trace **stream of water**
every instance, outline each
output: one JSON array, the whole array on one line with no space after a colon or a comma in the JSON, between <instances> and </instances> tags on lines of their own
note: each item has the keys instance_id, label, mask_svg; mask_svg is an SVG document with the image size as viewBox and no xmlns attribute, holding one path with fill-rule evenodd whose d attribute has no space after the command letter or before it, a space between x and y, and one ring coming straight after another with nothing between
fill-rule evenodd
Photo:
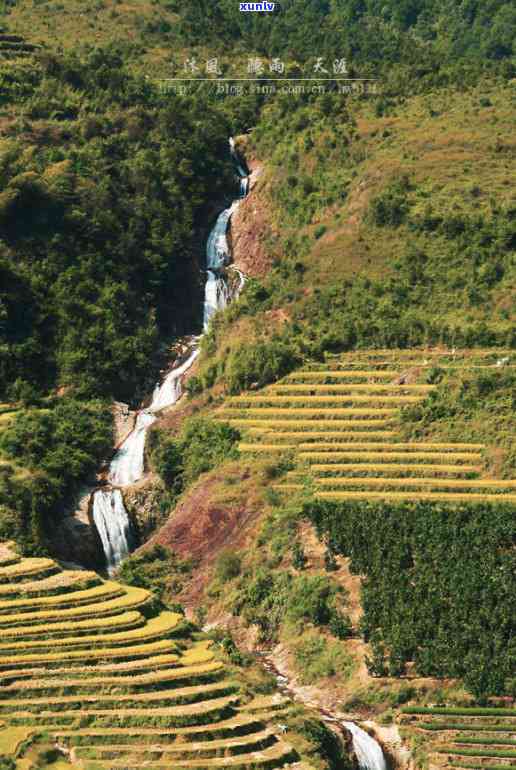
<instances>
[{"instance_id":1,"label":"stream of water","mask_svg":"<svg viewBox=\"0 0 516 770\"><path fill-rule=\"evenodd\" d=\"M267 653L258 653L258 659L263 668L275 677L277 685L277 690L292 700L296 700L318 711L323 721L332 725L342 735L344 730L351 734L353 748L360 770L388 770L384 754L380 744L371 736L354 722L342 720L336 715L328 711L315 703L307 703L299 697L296 691L291 685L288 678L280 673L272 661L267 657Z\"/></svg>"},{"instance_id":2,"label":"stream of water","mask_svg":"<svg viewBox=\"0 0 516 770\"><path fill-rule=\"evenodd\" d=\"M144 476L144 452L148 429L157 420L157 412L176 403L182 397L184 376L191 367L199 354L200 337L192 337L185 359L172 368L162 381L156 384L150 405L138 412L134 428L117 450L110 464L108 478L109 485L93 493L92 513L102 544L109 573L130 553L133 542L130 520L125 508L120 488L133 484ZM240 180L240 197L232 202L231 206L220 213L209 235L206 248L206 278L203 308L203 331L206 332L213 316L239 294L245 282L245 274L233 267L238 274L238 285L232 290L227 279L226 270L232 260L227 235L231 217L248 191L249 179L236 151L234 140L230 138L230 154Z\"/></svg>"}]
</instances>

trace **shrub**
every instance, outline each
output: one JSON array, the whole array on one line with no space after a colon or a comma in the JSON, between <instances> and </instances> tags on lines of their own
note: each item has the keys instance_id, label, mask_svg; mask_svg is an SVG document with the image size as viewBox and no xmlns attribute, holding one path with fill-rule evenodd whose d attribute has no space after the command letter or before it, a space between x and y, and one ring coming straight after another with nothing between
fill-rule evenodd
<instances>
[{"instance_id":1,"label":"shrub","mask_svg":"<svg viewBox=\"0 0 516 770\"><path fill-rule=\"evenodd\" d=\"M382 192L372 199L369 210L371 221L376 225L382 227L398 227L405 219L408 209L407 193L410 188L408 177L404 176L402 178L392 183Z\"/></svg>"},{"instance_id":2,"label":"shrub","mask_svg":"<svg viewBox=\"0 0 516 770\"><path fill-rule=\"evenodd\" d=\"M215 569L215 576L221 583L225 583L239 576L241 572L241 558L237 553L227 550L221 553L218 558Z\"/></svg>"},{"instance_id":3,"label":"shrub","mask_svg":"<svg viewBox=\"0 0 516 770\"><path fill-rule=\"evenodd\" d=\"M192 483L204 472L211 470L224 461L238 456L237 444L240 439L240 432L227 423L202 417L192 417L185 421L180 435L172 439L159 432L152 454L158 472L165 482L169 490L175 494L181 493L188 485Z\"/></svg>"},{"instance_id":4,"label":"shrub","mask_svg":"<svg viewBox=\"0 0 516 770\"><path fill-rule=\"evenodd\" d=\"M276 380L293 370L300 362L300 357L288 343L280 339L273 339L269 341L241 345L231 352L225 365L225 378L228 390L232 395L253 387L260 387Z\"/></svg>"}]
</instances>

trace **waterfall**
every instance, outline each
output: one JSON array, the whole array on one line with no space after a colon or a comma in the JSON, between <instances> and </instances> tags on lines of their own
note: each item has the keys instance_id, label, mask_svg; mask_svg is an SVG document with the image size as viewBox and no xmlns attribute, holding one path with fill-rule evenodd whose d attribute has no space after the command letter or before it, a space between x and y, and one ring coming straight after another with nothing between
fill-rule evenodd
<instances>
[{"instance_id":1,"label":"waterfall","mask_svg":"<svg viewBox=\"0 0 516 770\"><path fill-rule=\"evenodd\" d=\"M120 446L110 464L108 479L113 488L95 491L93 498L93 518L101 538L108 568L111 572L129 553L131 548L131 526L119 487L125 487L138 481L144 474L144 454L146 438L149 427L156 421L156 413L163 408L174 405L182 396L182 385L184 376L199 355L199 338L194 338L187 359L172 368L163 381L156 384L150 406L139 411L134 429ZM230 219L240 202L237 198L231 206L220 213L208 238L206 250L207 275L203 311L203 330L207 330L211 318L217 311L226 307L232 297L238 296L245 282L245 276L235 268L239 275L239 286L231 294L224 271L231 259L227 235ZM248 189L248 177L240 162L231 137L230 148L232 158L240 178L240 197L246 197Z\"/></svg>"},{"instance_id":2,"label":"waterfall","mask_svg":"<svg viewBox=\"0 0 516 770\"><path fill-rule=\"evenodd\" d=\"M207 261L207 268L210 270L219 270L229 263L230 259L230 251L227 239L227 234L230 218L240 204L240 200L236 199L230 207L222 211L219 215L208 239L206 251Z\"/></svg>"},{"instance_id":3,"label":"waterfall","mask_svg":"<svg viewBox=\"0 0 516 770\"><path fill-rule=\"evenodd\" d=\"M102 542L109 573L113 571L123 558L129 555L132 538L131 527L123 501L122 495L119 489L105 491L100 490L95 493L93 499L93 518Z\"/></svg>"},{"instance_id":4,"label":"waterfall","mask_svg":"<svg viewBox=\"0 0 516 770\"><path fill-rule=\"evenodd\" d=\"M360 770L386 770L387 768L383 752L378 742L362 729L352 722L342 722L342 725L351 733L353 742L353 748L359 764Z\"/></svg>"},{"instance_id":5,"label":"waterfall","mask_svg":"<svg viewBox=\"0 0 516 770\"><path fill-rule=\"evenodd\" d=\"M239 285L232 296L223 269L229 264L231 257L227 236L230 219L240 204L242 198L246 197L248 190L249 179L236 151L234 139L230 137L229 141L231 155L240 180L240 199L234 200L230 207L220 213L208 238L206 250L207 282L206 280L203 319L203 329L207 330L211 319L216 312L225 308L231 299L237 297L243 287L246 278L238 271L240 278Z\"/></svg>"},{"instance_id":6,"label":"waterfall","mask_svg":"<svg viewBox=\"0 0 516 770\"><path fill-rule=\"evenodd\" d=\"M245 285L246 281L246 277L244 273L240 270L234 266L230 267L237 273L239 281L238 286L234 290L231 295L231 299L237 298L240 294Z\"/></svg>"},{"instance_id":7,"label":"waterfall","mask_svg":"<svg viewBox=\"0 0 516 770\"><path fill-rule=\"evenodd\" d=\"M136 482L142 477L144 470L144 450L147 431L156 418L151 412L145 410L139 412L134 429L125 440L116 453L110 465L108 480L112 484L118 486L125 486Z\"/></svg>"},{"instance_id":8,"label":"waterfall","mask_svg":"<svg viewBox=\"0 0 516 770\"><path fill-rule=\"evenodd\" d=\"M182 385L184 374L190 369L200 352L196 339L193 350L185 361L180 365L172 369L167 375L162 383L156 385L149 410L154 413L166 407L174 405L181 397L183 393Z\"/></svg>"},{"instance_id":9,"label":"waterfall","mask_svg":"<svg viewBox=\"0 0 516 770\"><path fill-rule=\"evenodd\" d=\"M218 275L214 272L209 270L207 273L207 280L205 290L203 325L204 331L207 331L211 318L218 310L222 310L227 306L229 299L229 287L224 277Z\"/></svg>"}]
</instances>

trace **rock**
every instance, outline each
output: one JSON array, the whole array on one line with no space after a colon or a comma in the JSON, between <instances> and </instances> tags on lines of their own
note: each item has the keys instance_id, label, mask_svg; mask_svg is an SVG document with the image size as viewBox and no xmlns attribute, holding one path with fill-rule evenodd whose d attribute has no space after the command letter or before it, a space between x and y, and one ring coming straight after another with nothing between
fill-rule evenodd
<instances>
[{"instance_id":1,"label":"rock","mask_svg":"<svg viewBox=\"0 0 516 770\"><path fill-rule=\"evenodd\" d=\"M91 517L91 504L92 488L86 488L79 493L74 512L64 517L52 540L52 552L59 559L78 564L88 569L101 570L105 567L104 553L100 537Z\"/></svg>"},{"instance_id":2,"label":"rock","mask_svg":"<svg viewBox=\"0 0 516 770\"><path fill-rule=\"evenodd\" d=\"M112 409L114 419L115 447L120 445L133 429L136 417L136 412L130 410L129 405L122 402L113 402Z\"/></svg>"}]
</instances>

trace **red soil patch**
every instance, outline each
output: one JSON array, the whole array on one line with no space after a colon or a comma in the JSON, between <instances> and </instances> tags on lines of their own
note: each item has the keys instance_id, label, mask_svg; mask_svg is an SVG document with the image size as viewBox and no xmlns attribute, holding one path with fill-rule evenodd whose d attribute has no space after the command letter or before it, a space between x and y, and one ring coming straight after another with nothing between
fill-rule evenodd
<instances>
[{"instance_id":1,"label":"red soil patch","mask_svg":"<svg viewBox=\"0 0 516 770\"><path fill-rule=\"evenodd\" d=\"M226 549L238 551L246 548L251 541L254 528L261 514L261 509L250 485L245 483L249 476L249 472L242 468L235 468L231 474L233 483L226 503L221 485L227 475L223 478L216 473L210 476L204 475L179 504L166 523L151 539L144 548L159 544L170 548L181 556L191 558L198 562L188 586L178 598L186 606L198 604L207 583L211 580L213 567L220 553ZM238 498L233 498L234 490L238 490Z\"/></svg>"}]
</instances>

